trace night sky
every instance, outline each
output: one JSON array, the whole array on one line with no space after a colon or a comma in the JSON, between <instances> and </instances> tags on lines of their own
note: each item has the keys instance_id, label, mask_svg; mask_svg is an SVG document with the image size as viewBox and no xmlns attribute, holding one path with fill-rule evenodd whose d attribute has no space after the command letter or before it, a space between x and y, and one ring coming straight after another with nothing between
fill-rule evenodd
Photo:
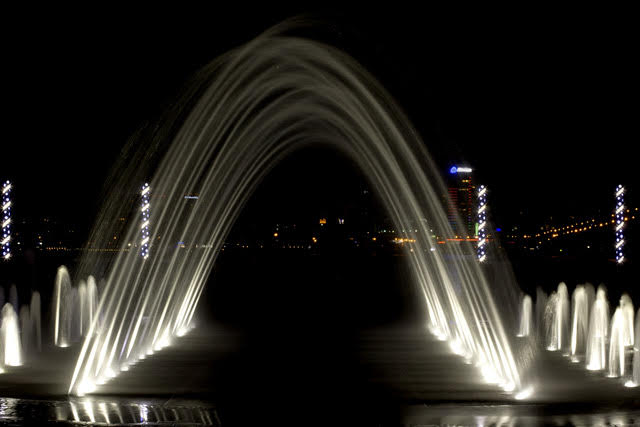
<instances>
[{"instance_id":1,"label":"night sky","mask_svg":"<svg viewBox=\"0 0 640 427\"><path fill-rule=\"evenodd\" d=\"M510 10L457 11L424 10L277 10L241 12L195 10L183 11L165 10L158 16L118 13L91 14L83 18L58 10L35 17L30 14L7 15L0 31L2 42L2 177L13 179L23 205L15 210L29 216L54 215L87 227L99 203L98 195L111 164L129 136L146 123L152 123L177 96L191 74L216 56L248 40L287 17L307 13L326 24L318 32L322 39L350 53L381 81L413 121L443 173L454 163L465 162L477 169L477 179L490 186L492 208L499 223L541 223L550 216L585 215L599 208L608 210L616 183L634 184L635 156L629 151L637 142L638 67L635 60L637 34L622 10L619 16L601 11L557 10L548 11ZM339 183L359 179L348 162L325 153L314 163L311 156L301 156L308 164L285 162L259 192L277 192L285 205L273 209L305 211L346 198L352 186ZM286 177L300 175L295 185ZM335 160L330 177L326 166Z\"/></svg>"}]
</instances>

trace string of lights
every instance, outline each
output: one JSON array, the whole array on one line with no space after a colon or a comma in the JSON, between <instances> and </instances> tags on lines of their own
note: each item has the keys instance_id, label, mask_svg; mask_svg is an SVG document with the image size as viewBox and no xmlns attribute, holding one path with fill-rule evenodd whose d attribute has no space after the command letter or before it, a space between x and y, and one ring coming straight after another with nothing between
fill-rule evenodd
<instances>
[{"instance_id":1,"label":"string of lights","mask_svg":"<svg viewBox=\"0 0 640 427\"><path fill-rule=\"evenodd\" d=\"M142 220L141 231L142 229L141 249L140 253L143 258L147 259L149 255L149 241L150 237L149 233L150 215L150 187L148 183L146 183L142 186L141 195L142 199L141 204Z\"/></svg>"},{"instance_id":2,"label":"string of lights","mask_svg":"<svg viewBox=\"0 0 640 427\"><path fill-rule=\"evenodd\" d=\"M478 232L477 255L478 259L481 263L486 261L486 224L487 194L487 189L484 185L480 185L478 192Z\"/></svg>"},{"instance_id":3,"label":"string of lights","mask_svg":"<svg viewBox=\"0 0 640 427\"><path fill-rule=\"evenodd\" d=\"M11 196L11 191L12 187L11 183L8 179L3 185L2 190L2 240L0 244L2 247L2 255L3 259L8 260L11 256L11 209L12 205Z\"/></svg>"},{"instance_id":4,"label":"string of lights","mask_svg":"<svg viewBox=\"0 0 640 427\"><path fill-rule=\"evenodd\" d=\"M624 229L626 220L625 215L625 211L624 198L625 190L622 185L617 185L615 193L616 200L615 217L615 252L616 262L620 265L624 260Z\"/></svg>"}]
</instances>

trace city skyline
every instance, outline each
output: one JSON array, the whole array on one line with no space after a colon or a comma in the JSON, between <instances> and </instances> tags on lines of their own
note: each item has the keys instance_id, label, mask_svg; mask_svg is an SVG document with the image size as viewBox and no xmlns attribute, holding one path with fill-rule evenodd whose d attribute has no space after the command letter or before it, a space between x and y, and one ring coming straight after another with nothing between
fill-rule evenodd
<instances>
[{"instance_id":1,"label":"city skyline","mask_svg":"<svg viewBox=\"0 0 640 427\"><path fill-rule=\"evenodd\" d=\"M478 33L473 20L432 22L436 17L415 16L416 21L424 20L428 28L407 24L407 15L383 17L375 13L361 14L318 14L326 23L326 30L318 32L369 68L407 113L442 171L454 163L469 163L479 172L478 181L486 184L494 195L493 204L506 220L524 211L538 223L549 216L576 215L593 204L593 197L608 197L609 188L633 182L633 158L619 153L635 134L627 112L638 86L633 83L634 70L625 51L627 44L624 25L595 42L589 36L574 42L571 35L585 32L581 24L551 21L545 32L526 20L520 28L496 21L492 31ZM192 28L176 33L171 44L154 24L146 23L157 39L125 24L117 36L109 37L109 29L69 23L67 31L82 30L86 40L69 43L66 32L49 31L46 25L33 29L33 36L46 33L50 39L39 44L30 39L23 40L24 47L45 55L48 66L39 70L42 80L11 67L2 72L28 95L35 103L17 99L23 93L10 91L5 101L17 107L7 118L7 144L11 161L5 165L5 177L21 182L24 191L38 196L26 202L48 213L58 213L78 222L87 221L100 205L100 195L110 167L127 140L141 128L152 127L194 72L216 56L293 12L278 11L246 21L234 31L234 16L212 29ZM7 53L8 61L32 70L36 60L17 47ZM344 167L333 167L331 172L349 176ZM138 56L140 45L150 48ZM496 38L506 32L512 37ZM449 32L440 32L452 23Z\"/></svg>"}]
</instances>

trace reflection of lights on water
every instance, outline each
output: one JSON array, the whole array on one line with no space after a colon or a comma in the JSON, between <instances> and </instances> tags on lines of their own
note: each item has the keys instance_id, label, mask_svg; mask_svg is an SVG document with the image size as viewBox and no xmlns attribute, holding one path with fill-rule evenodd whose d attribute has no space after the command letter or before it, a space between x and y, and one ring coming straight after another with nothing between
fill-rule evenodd
<instances>
[{"instance_id":1,"label":"reflection of lights on water","mask_svg":"<svg viewBox=\"0 0 640 427\"><path fill-rule=\"evenodd\" d=\"M514 398L517 400L522 400L527 399L532 396L533 392L534 391L532 387L528 387L515 394Z\"/></svg>"},{"instance_id":2,"label":"reflection of lights on water","mask_svg":"<svg viewBox=\"0 0 640 427\"><path fill-rule=\"evenodd\" d=\"M146 405L142 404L138 407L140 408L140 414L141 422L146 423L148 419L148 408Z\"/></svg>"},{"instance_id":3,"label":"reflection of lights on water","mask_svg":"<svg viewBox=\"0 0 640 427\"><path fill-rule=\"evenodd\" d=\"M630 380L626 382L625 382L624 386L630 388L634 388L638 386L639 385L635 382L631 380Z\"/></svg>"},{"instance_id":4,"label":"reflection of lights on water","mask_svg":"<svg viewBox=\"0 0 640 427\"><path fill-rule=\"evenodd\" d=\"M74 402L70 402L70 407L73 415L74 421L79 422L80 422L80 419L79 414Z\"/></svg>"},{"instance_id":5,"label":"reflection of lights on water","mask_svg":"<svg viewBox=\"0 0 640 427\"><path fill-rule=\"evenodd\" d=\"M83 407L91 422L94 423L96 422L93 410L93 406L91 401L85 400L83 403Z\"/></svg>"},{"instance_id":6,"label":"reflection of lights on water","mask_svg":"<svg viewBox=\"0 0 640 427\"><path fill-rule=\"evenodd\" d=\"M106 406L106 403L102 402L101 401L98 405L101 413L104 418L104 419L107 424L111 424L111 422L109 418L108 413Z\"/></svg>"}]
</instances>

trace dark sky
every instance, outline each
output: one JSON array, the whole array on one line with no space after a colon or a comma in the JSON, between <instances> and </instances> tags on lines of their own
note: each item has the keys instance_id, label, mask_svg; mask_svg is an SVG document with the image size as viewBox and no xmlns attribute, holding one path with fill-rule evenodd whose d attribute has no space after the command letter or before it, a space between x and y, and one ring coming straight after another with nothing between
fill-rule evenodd
<instances>
[{"instance_id":1,"label":"dark sky","mask_svg":"<svg viewBox=\"0 0 640 427\"><path fill-rule=\"evenodd\" d=\"M60 10L5 16L0 34L2 42L3 167L0 174L12 178L22 195L24 213L64 216L71 222L82 222L97 206L96 196L113 160L129 136L146 121L153 121L176 96L190 75L219 54L250 39L284 18L307 12L327 22L327 39L362 62L386 87L410 117L444 172L454 162L467 162L476 169L478 179L490 185L496 216L505 223L522 211L534 224L549 216L581 215L607 203L617 182L633 185L635 157L630 151L637 141L637 34L626 11L542 10L447 11L433 10L311 10L277 9L265 11L164 10L157 16L123 13L91 13L83 17ZM321 180L322 167L310 164L308 176L310 189ZM337 175L354 176L342 162Z\"/></svg>"}]
</instances>

